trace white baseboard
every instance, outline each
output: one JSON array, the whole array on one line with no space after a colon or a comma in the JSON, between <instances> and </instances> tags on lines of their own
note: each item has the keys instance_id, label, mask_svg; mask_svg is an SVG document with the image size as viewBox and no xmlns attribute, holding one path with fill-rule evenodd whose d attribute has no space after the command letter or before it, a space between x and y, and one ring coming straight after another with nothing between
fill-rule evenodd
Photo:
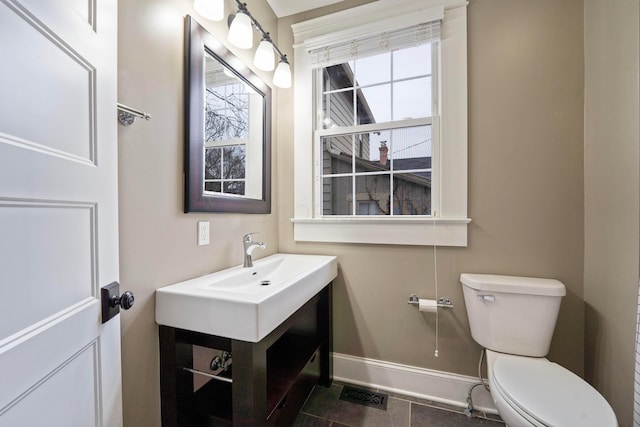
<instances>
[{"instance_id":1,"label":"white baseboard","mask_svg":"<svg viewBox=\"0 0 640 427\"><path fill-rule=\"evenodd\" d=\"M334 380L378 390L386 391L457 406L463 408L467 407L466 399L470 387L479 382L478 378L377 360L351 356L337 353L332 353ZM497 414L497 411L489 393L484 387L478 386L474 390L472 395L474 410Z\"/></svg>"}]
</instances>

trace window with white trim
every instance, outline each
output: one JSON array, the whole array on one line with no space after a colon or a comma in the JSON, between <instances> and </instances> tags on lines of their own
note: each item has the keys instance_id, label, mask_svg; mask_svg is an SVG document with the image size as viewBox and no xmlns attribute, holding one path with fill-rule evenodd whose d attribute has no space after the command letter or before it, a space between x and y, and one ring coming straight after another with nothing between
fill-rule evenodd
<instances>
[{"instance_id":1,"label":"window with white trim","mask_svg":"<svg viewBox=\"0 0 640 427\"><path fill-rule=\"evenodd\" d=\"M349 61L315 68L317 82L314 100L318 111L314 144L321 162L319 176L322 189L318 194L322 205L322 216L401 215L432 216L432 194L433 121L437 119L436 91L431 89L437 86L432 64L437 63L437 37L425 34L439 34L439 22L412 27L405 46L389 52L386 41L390 34L386 33L370 41L385 46L384 51L365 56L358 51L357 41L353 41ZM327 47L320 52L311 52L311 56L330 57Z\"/></svg>"},{"instance_id":2,"label":"window with white trim","mask_svg":"<svg viewBox=\"0 0 640 427\"><path fill-rule=\"evenodd\" d=\"M294 99L295 198L294 236L295 240L362 243L466 246L467 223L466 193L466 2L450 0L382 0L370 4L294 25L295 49Z\"/></svg>"}]
</instances>

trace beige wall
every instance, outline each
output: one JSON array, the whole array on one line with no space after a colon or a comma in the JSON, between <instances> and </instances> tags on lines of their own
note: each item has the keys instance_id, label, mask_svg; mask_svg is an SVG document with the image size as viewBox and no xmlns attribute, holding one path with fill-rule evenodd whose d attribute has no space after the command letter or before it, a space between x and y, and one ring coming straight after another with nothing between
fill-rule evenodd
<instances>
[{"instance_id":1,"label":"beige wall","mask_svg":"<svg viewBox=\"0 0 640 427\"><path fill-rule=\"evenodd\" d=\"M336 282L334 298L334 348L336 352L433 369L472 375L476 374L479 348L471 338L458 277L463 272L484 272L559 278L567 285L568 294L563 303L550 357L582 375L583 369L583 305L582 298L583 244L583 54L583 17L581 0L499 1L476 0L470 2L468 13L469 67L469 214L471 219L468 248L438 248L439 291L457 304L455 310L441 315L439 359L434 357L434 322L431 316L422 314L406 303L410 293L433 298L433 250L422 247L299 243L293 242L293 180L292 153L295 149L290 120L293 99L291 92L281 93L278 147L279 238L281 251L336 254L339 258L340 276ZM291 24L331 11L363 3L348 0L328 9L279 20L280 45L291 45Z\"/></svg>"},{"instance_id":2,"label":"beige wall","mask_svg":"<svg viewBox=\"0 0 640 427\"><path fill-rule=\"evenodd\" d=\"M131 127L119 126L120 256L121 288L133 290L136 300L134 308L122 315L122 347L124 415L125 427L156 427L160 425L159 370L157 334L154 311L154 291L159 287L234 265L242 263L242 233L260 231L258 238L268 244L267 251L254 251L256 258L278 251L277 215L184 214L182 179L183 145L183 43L184 16L189 13L221 39L226 40L226 23L207 21L196 16L191 8L192 0L120 0L119 5L119 102L149 112L153 118L148 122L139 120ZM277 35L276 17L264 1L249 1L249 8L267 30ZM211 245L198 247L196 243L197 221L205 219L211 222ZM235 52L247 62L251 61L250 52ZM227 10L231 10L232 1L227 0ZM277 201L277 191L272 196Z\"/></svg>"},{"instance_id":3,"label":"beige wall","mask_svg":"<svg viewBox=\"0 0 640 427\"><path fill-rule=\"evenodd\" d=\"M639 120L640 111L638 94L639 20L640 2L636 0L585 0L585 268L584 273L586 378L599 389L612 404L622 426L631 426L633 413L634 349L637 294L638 290L639 232Z\"/></svg>"}]
</instances>

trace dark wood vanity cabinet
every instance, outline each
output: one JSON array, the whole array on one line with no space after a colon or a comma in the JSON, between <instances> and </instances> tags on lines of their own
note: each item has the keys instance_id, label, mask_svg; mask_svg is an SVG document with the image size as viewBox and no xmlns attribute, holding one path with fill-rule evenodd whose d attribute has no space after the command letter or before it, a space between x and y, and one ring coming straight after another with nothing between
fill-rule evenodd
<instances>
[{"instance_id":1,"label":"dark wood vanity cabinet","mask_svg":"<svg viewBox=\"0 0 640 427\"><path fill-rule=\"evenodd\" d=\"M332 341L331 306L332 284L328 285L259 342L254 343L159 325L162 421L162 427L239 426L290 426L316 383L328 387L332 381L332 369L330 357ZM205 385L194 391L194 375L211 375L199 373L193 366L193 345L230 352L232 357L231 367L222 378L210 378Z\"/></svg>"}]
</instances>

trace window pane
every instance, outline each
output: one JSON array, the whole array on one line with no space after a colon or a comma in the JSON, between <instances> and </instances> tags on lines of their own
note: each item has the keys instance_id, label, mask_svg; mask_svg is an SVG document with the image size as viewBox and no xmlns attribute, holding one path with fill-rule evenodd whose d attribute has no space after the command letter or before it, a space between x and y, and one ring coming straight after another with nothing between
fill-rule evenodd
<instances>
[{"instance_id":1,"label":"window pane","mask_svg":"<svg viewBox=\"0 0 640 427\"><path fill-rule=\"evenodd\" d=\"M357 101L357 120L358 124L363 124L387 122L391 120L391 84L382 85L365 88L357 92L358 96Z\"/></svg>"},{"instance_id":2,"label":"window pane","mask_svg":"<svg viewBox=\"0 0 640 427\"><path fill-rule=\"evenodd\" d=\"M338 126L351 126L355 124L355 119L353 98L354 94L353 90L347 90L323 95L323 99L322 112L323 110L322 123L324 129L331 128Z\"/></svg>"},{"instance_id":3,"label":"window pane","mask_svg":"<svg viewBox=\"0 0 640 427\"><path fill-rule=\"evenodd\" d=\"M400 50L393 52L393 76L394 80L397 80L419 76L431 75L431 44L426 44L424 45L418 46Z\"/></svg>"},{"instance_id":4,"label":"window pane","mask_svg":"<svg viewBox=\"0 0 640 427\"><path fill-rule=\"evenodd\" d=\"M245 193L245 182L243 181L225 181L224 184L224 193L242 195L246 194Z\"/></svg>"},{"instance_id":5,"label":"window pane","mask_svg":"<svg viewBox=\"0 0 640 427\"><path fill-rule=\"evenodd\" d=\"M382 54L355 60L356 77L357 85L360 86L364 86L381 83L385 83L391 80L391 53L384 53Z\"/></svg>"},{"instance_id":6,"label":"window pane","mask_svg":"<svg viewBox=\"0 0 640 427\"><path fill-rule=\"evenodd\" d=\"M322 202L323 215L352 215L352 205L353 201L352 184L352 177L333 177L331 178L324 178L322 191L323 195Z\"/></svg>"},{"instance_id":7,"label":"window pane","mask_svg":"<svg viewBox=\"0 0 640 427\"><path fill-rule=\"evenodd\" d=\"M394 190L393 205L394 215L431 215L431 180L421 173L414 174L394 174Z\"/></svg>"},{"instance_id":8,"label":"window pane","mask_svg":"<svg viewBox=\"0 0 640 427\"><path fill-rule=\"evenodd\" d=\"M384 174L382 175L372 175L356 176L356 191L357 211L359 215L390 215L390 174Z\"/></svg>"},{"instance_id":9,"label":"window pane","mask_svg":"<svg viewBox=\"0 0 640 427\"><path fill-rule=\"evenodd\" d=\"M431 169L432 145L431 125L415 127L396 129L391 132L393 160L393 170L400 170Z\"/></svg>"},{"instance_id":10,"label":"window pane","mask_svg":"<svg viewBox=\"0 0 640 427\"><path fill-rule=\"evenodd\" d=\"M343 64L340 64L324 68L323 77L323 92L333 91L335 90L353 87L353 72L352 63L347 63Z\"/></svg>"},{"instance_id":11,"label":"window pane","mask_svg":"<svg viewBox=\"0 0 640 427\"><path fill-rule=\"evenodd\" d=\"M429 117L431 114L432 99L431 92L431 77L427 77L394 83L393 91L393 120L401 120L411 118Z\"/></svg>"},{"instance_id":12,"label":"window pane","mask_svg":"<svg viewBox=\"0 0 640 427\"><path fill-rule=\"evenodd\" d=\"M352 151L354 136L352 135L341 135L343 136L331 137L326 137L322 138L322 174L324 175L348 173L352 173Z\"/></svg>"},{"instance_id":13,"label":"window pane","mask_svg":"<svg viewBox=\"0 0 640 427\"><path fill-rule=\"evenodd\" d=\"M359 133L353 135L354 146L356 161L356 165L360 159L366 160L370 160L371 133Z\"/></svg>"},{"instance_id":14,"label":"window pane","mask_svg":"<svg viewBox=\"0 0 640 427\"><path fill-rule=\"evenodd\" d=\"M249 95L244 84L237 83L223 84L216 86L209 86L206 88L205 119L205 141L220 141L235 138L246 138L248 134L248 120L249 110L248 105Z\"/></svg>"},{"instance_id":15,"label":"window pane","mask_svg":"<svg viewBox=\"0 0 640 427\"><path fill-rule=\"evenodd\" d=\"M225 139L227 131L225 121L223 116L218 113L215 109L211 108L208 99L205 108L205 129L204 133L205 137L205 141L219 141Z\"/></svg>"},{"instance_id":16,"label":"window pane","mask_svg":"<svg viewBox=\"0 0 640 427\"><path fill-rule=\"evenodd\" d=\"M214 192L221 192L221 182L219 181L214 181L212 182L205 182L205 191Z\"/></svg>"},{"instance_id":17,"label":"window pane","mask_svg":"<svg viewBox=\"0 0 640 427\"><path fill-rule=\"evenodd\" d=\"M205 179L219 179L222 177L221 158L221 148L217 147L212 148L205 148Z\"/></svg>"},{"instance_id":18,"label":"window pane","mask_svg":"<svg viewBox=\"0 0 640 427\"><path fill-rule=\"evenodd\" d=\"M245 178L245 154L246 150L244 145L236 145L234 146L229 146L223 147L224 157L223 166L224 174L224 178L229 179L241 179Z\"/></svg>"},{"instance_id":19,"label":"window pane","mask_svg":"<svg viewBox=\"0 0 640 427\"><path fill-rule=\"evenodd\" d=\"M390 158L389 153L389 144L391 140L391 131L387 130L379 131L372 132L367 135L370 135L370 160L374 161L379 162L384 165L390 164L389 163Z\"/></svg>"}]
</instances>

